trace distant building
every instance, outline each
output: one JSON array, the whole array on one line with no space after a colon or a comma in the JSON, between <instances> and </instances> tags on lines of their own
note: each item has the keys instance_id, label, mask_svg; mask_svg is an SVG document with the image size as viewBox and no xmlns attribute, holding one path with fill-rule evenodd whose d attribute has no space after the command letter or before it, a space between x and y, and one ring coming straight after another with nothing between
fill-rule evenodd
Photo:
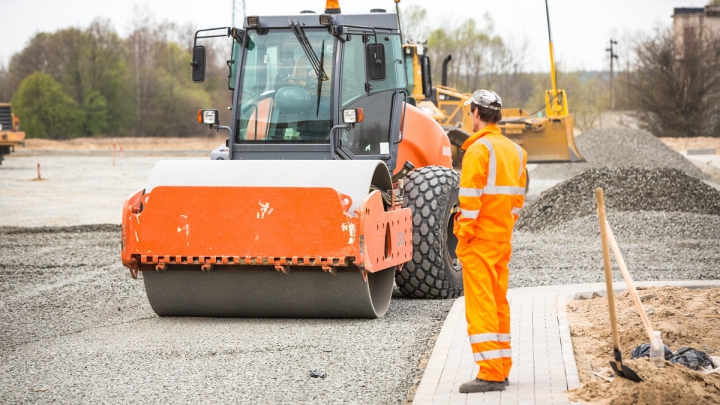
<instances>
[{"instance_id":1,"label":"distant building","mask_svg":"<svg viewBox=\"0 0 720 405\"><path fill-rule=\"evenodd\" d=\"M673 34L676 44L680 49L684 49L689 46L699 38L710 36L715 36L720 37L720 6L709 5L702 8L675 8L673 16Z\"/></svg>"}]
</instances>

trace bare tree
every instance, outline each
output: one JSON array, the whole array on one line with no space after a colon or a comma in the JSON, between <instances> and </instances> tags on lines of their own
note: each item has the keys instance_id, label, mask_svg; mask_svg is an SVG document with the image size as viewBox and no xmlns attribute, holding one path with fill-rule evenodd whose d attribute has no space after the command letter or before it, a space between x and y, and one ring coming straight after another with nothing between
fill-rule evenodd
<instances>
[{"instance_id":1,"label":"bare tree","mask_svg":"<svg viewBox=\"0 0 720 405\"><path fill-rule=\"evenodd\" d=\"M649 131L658 136L682 137L701 136L720 136L718 132L718 119L720 100L720 38L707 36L684 41L682 48L676 44L670 30L665 30L643 40L636 46L637 65L629 86L630 96L640 113L639 117Z\"/></svg>"}]
</instances>

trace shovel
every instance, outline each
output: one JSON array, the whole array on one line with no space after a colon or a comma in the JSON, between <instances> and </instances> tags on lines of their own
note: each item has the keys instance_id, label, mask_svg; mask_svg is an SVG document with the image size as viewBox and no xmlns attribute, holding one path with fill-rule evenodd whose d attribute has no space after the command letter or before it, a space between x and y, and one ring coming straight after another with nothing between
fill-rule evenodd
<instances>
[{"instance_id":1,"label":"shovel","mask_svg":"<svg viewBox=\"0 0 720 405\"><path fill-rule=\"evenodd\" d=\"M654 330L645 310L636 288L625 263L612 231L612 230L606 220L605 224L607 231L607 237L615 257L624 279L628 287L628 290L635 304L649 338L652 343Z\"/></svg>"},{"instance_id":2,"label":"shovel","mask_svg":"<svg viewBox=\"0 0 720 405\"><path fill-rule=\"evenodd\" d=\"M610 361L610 366L617 375L636 382L641 382L642 380L635 371L623 364L617 327L612 279L610 255L607 231L607 226L603 192L602 188L597 188L596 191L601 238L607 295L613 341L613 350L615 361Z\"/></svg>"}]
</instances>

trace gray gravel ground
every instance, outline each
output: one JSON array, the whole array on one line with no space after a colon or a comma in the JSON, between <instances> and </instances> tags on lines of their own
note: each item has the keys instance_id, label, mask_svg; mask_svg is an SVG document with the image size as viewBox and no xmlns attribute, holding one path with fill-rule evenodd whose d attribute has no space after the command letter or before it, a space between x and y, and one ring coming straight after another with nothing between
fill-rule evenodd
<instances>
[{"instance_id":1,"label":"gray gravel ground","mask_svg":"<svg viewBox=\"0 0 720 405\"><path fill-rule=\"evenodd\" d=\"M430 301L394 299L386 317L376 320L230 319L198 318L157 318L147 303L142 282L131 280L118 260L119 226L109 225L66 228L0 228L0 362L0 403L355 403L404 403L421 376L421 362L429 356L437 333L453 300ZM310 370L319 370L327 374L327 378L310 378Z\"/></svg>"},{"instance_id":2,"label":"gray gravel ground","mask_svg":"<svg viewBox=\"0 0 720 405\"><path fill-rule=\"evenodd\" d=\"M608 219L633 279L637 281L720 279L720 216L698 214L638 211L634 212L609 212ZM598 220L595 214L571 220L555 227L535 232L515 232L513 238L513 255L510 265L510 288L548 285L599 282L604 282L604 274ZM614 281L623 281L618 269L614 263Z\"/></svg>"},{"instance_id":3,"label":"gray gravel ground","mask_svg":"<svg viewBox=\"0 0 720 405\"><path fill-rule=\"evenodd\" d=\"M707 177L690 162L646 131L627 129L593 129L576 138L577 146L588 162L539 165L531 174L531 181L567 180L545 191L526 204L513 237L513 255L510 274L510 287L596 282L604 281L599 231L594 191L597 186L604 189L609 221L634 279L641 281L663 280L720 279L720 192L703 182ZM623 277L616 271L613 278L619 282Z\"/></svg>"}]
</instances>

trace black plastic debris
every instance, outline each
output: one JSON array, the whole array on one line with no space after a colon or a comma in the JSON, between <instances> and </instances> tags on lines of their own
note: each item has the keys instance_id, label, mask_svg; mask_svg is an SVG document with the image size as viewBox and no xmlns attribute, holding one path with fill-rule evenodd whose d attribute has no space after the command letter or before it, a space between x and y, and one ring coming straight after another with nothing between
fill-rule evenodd
<instances>
[{"instance_id":1,"label":"black plastic debris","mask_svg":"<svg viewBox=\"0 0 720 405\"><path fill-rule=\"evenodd\" d=\"M650 347L650 343L645 343L636 347L631 353L631 360L644 357L649 357ZM670 348L664 344L664 349L665 359L669 361L674 355Z\"/></svg>"},{"instance_id":2,"label":"black plastic debris","mask_svg":"<svg viewBox=\"0 0 720 405\"><path fill-rule=\"evenodd\" d=\"M310 377L315 378L323 378L323 379L327 377L327 374L319 370L310 370Z\"/></svg>"},{"instance_id":3,"label":"black plastic debris","mask_svg":"<svg viewBox=\"0 0 720 405\"><path fill-rule=\"evenodd\" d=\"M716 367L711 358L704 352L688 347L681 347L669 361L674 364L681 364L693 370L698 370L702 367L703 368L709 367L713 369Z\"/></svg>"},{"instance_id":4,"label":"black plastic debris","mask_svg":"<svg viewBox=\"0 0 720 405\"><path fill-rule=\"evenodd\" d=\"M682 347L673 353L668 346L664 346L665 352L665 359L674 364L681 364L693 370L698 370L709 367L713 369L717 367L712 360L706 353L690 347ZM631 354L631 359L635 359L643 357L649 357L650 345L649 343L645 343L636 347Z\"/></svg>"}]
</instances>

